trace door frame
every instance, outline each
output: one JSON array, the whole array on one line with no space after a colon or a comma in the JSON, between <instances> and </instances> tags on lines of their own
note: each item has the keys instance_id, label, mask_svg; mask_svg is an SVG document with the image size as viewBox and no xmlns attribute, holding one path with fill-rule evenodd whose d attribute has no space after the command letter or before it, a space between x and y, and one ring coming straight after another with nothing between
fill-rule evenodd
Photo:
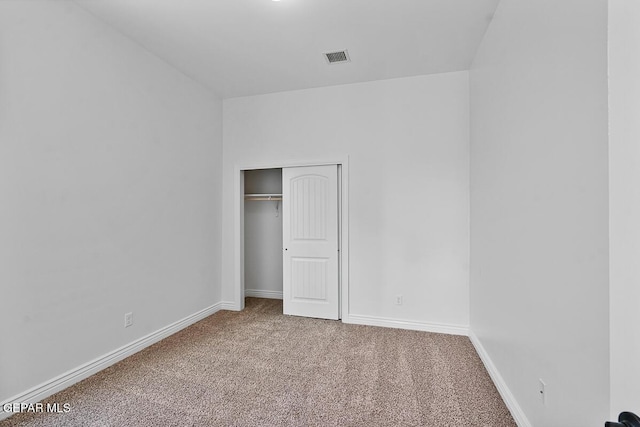
<instances>
[{"instance_id":1,"label":"door frame","mask_svg":"<svg viewBox=\"0 0 640 427\"><path fill-rule=\"evenodd\" d=\"M235 306L244 311L244 287L245 283L244 270L245 263L244 256L244 171L250 170L329 165L338 165L338 196L339 200L338 207L338 242L340 254L338 258L339 304L340 319L348 319L349 309L349 205L348 181L349 177L349 167L348 156L341 158L333 159L264 163L250 163L236 164L234 170L234 231L234 294Z\"/></svg>"}]
</instances>

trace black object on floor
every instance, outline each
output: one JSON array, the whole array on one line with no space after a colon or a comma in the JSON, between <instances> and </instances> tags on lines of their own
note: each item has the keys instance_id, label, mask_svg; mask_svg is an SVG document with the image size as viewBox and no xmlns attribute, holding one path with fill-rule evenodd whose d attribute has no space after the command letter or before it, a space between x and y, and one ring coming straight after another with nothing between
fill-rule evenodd
<instances>
[{"instance_id":1,"label":"black object on floor","mask_svg":"<svg viewBox=\"0 0 640 427\"><path fill-rule=\"evenodd\" d=\"M640 417L633 413L629 412L620 413L618 418L618 422L606 422L604 427L640 427Z\"/></svg>"}]
</instances>

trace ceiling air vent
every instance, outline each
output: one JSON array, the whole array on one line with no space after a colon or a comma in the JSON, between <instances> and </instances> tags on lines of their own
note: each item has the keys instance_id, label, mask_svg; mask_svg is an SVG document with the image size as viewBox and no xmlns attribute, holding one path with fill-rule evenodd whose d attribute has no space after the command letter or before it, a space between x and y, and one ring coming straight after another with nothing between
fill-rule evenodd
<instances>
[{"instance_id":1,"label":"ceiling air vent","mask_svg":"<svg viewBox=\"0 0 640 427\"><path fill-rule=\"evenodd\" d=\"M350 62L350 59L347 50L343 50L339 51L324 53L324 55L326 59L329 64L341 63Z\"/></svg>"}]
</instances>

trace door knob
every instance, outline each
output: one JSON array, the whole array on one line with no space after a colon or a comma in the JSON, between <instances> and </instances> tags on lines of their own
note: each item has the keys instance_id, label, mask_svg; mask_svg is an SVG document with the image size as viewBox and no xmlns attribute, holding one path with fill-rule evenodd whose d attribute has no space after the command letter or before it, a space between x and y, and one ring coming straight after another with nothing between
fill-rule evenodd
<instances>
[{"instance_id":1,"label":"door knob","mask_svg":"<svg viewBox=\"0 0 640 427\"><path fill-rule=\"evenodd\" d=\"M640 427L640 417L639 417L633 413L629 412L621 412L619 416L618 422L606 422L604 427Z\"/></svg>"}]
</instances>

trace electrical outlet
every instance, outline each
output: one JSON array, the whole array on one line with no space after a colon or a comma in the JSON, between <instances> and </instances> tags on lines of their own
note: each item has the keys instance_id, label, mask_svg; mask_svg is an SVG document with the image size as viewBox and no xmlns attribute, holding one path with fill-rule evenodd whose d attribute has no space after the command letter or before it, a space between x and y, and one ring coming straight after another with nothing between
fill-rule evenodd
<instances>
[{"instance_id":1,"label":"electrical outlet","mask_svg":"<svg viewBox=\"0 0 640 427\"><path fill-rule=\"evenodd\" d=\"M402 305L403 303L403 296L401 295L396 295L396 305Z\"/></svg>"},{"instance_id":2,"label":"electrical outlet","mask_svg":"<svg viewBox=\"0 0 640 427\"><path fill-rule=\"evenodd\" d=\"M128 327L132 326L133 322L132 316L132 312L130 312L125 314L124 326L125 328Z\"/></svg>"},{"instance_id":3,"label":"electrical outlet","mask_svg":"<svg viewBox=\"0 0 640 427\"><path fill-rule=\"evenodd\" d=\"M539 379L539 393L541 401L543 405L546 405L546 383L541 379Z\"/></svg>"}]
</instances>

